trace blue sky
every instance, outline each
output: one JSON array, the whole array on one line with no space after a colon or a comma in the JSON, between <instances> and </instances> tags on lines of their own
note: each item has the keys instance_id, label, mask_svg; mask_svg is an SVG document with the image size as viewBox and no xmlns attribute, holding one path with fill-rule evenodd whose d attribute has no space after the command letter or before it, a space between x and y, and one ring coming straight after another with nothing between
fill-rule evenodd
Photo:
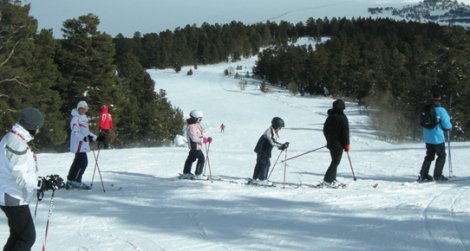
<instances>
[{"instance_id":1,"label":"blue sky","mask_svg":"<svg viewBox=\"0 0 470 251\"><path fill-rule=\"evenodd\" d=\"M408 3L418 2L418 0L293 0L286 1L274 0L200 0L196 1L152 0L47 0L24 0L32 5L30 14L38 20L39 28L53 29L55 37L62 37L60 30L65 19L75 18L90 13L97 15L101 22L99 29L113 36L121 33L126 36L131 36L137 31L144 33L165 31L166 29L173 30L178 27L195 24L199 26L204 22L211 24L217 23L221 24L236 20L248 24L269 20L274 21L286 20L295 23L304 21L309 17L322 18L326 16L347 17L367 15L367 7L376 6L398 6Z\"/></svg>"}]
</instances>

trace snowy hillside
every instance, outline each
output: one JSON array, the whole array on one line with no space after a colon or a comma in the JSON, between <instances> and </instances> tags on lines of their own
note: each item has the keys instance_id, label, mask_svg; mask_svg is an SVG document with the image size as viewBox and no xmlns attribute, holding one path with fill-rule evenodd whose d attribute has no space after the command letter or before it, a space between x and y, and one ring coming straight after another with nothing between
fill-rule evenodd
<instances>
[{"instance_id":1,"label":"snowy hillside","mask_svg":"<svg viewBox=\"0 0 470 251\"><path fill-rule=\"evenodd\" d=\"M435 22L444 25L457 25L470 28L470 5L460 1L448 0L425 0L415 4L407 5L401 8L387 7L369 8L369 11L374 17L375 15L385 17L391 16L400 19L413 20L423 22Z\"/></svg>"},{"instance_id":2,"label":"snowy hillside","mask_svg":"<svg viewBox=\"0 0 470 251\"><path fill-rule=\"evenodd\" d=\"M358 180L354 183L347 155L344 155L338 171L338 179L348 184L346 189L315 189L308 186L320 182L331 158L326 148L276 166L270 180L282 183L285 171L287 182L294 184L283 189L282 184L272 188L247 186L243 184L245 178L252 175L255 159L253 149L259 137L268 127L273 116L281 116L287 125L280 133L280 141L289 141L291 145L287 152L288 157L323 146L322 125L333 100L325 97L298 97L274 88L270 94L261 94L256 83L250 83L242 92L237 80L223 76L225 68L241 66L243 72L250 71L255 59L251 58L237 63L199 66L192 76L185 75L189 68L185 68L178 74L171 70L149 70L157 89L165 89L172 104L181 108L187 115L193 108L204 111L203 124L206 136L213 137L209 155L212 175L225 181L197 181L179 180L175 178L182 170L188 151L185 147L173 147L102 150L99 154L99 164L106 192L103 192L98 174L94 178L93 191L57 191L54 199L47 242L47 250L87 250L91 251L162 250L363 250L470 250L470 179L462 179L470 176L468 151L470 143L452 143L453 170L459 181L419 184L413 182L418 173L425 152L423 143L394 145L383 142L376 137L368 119L355 103L347 103L346 113L350 121L351 133L351 162ZM39 168L42 175L57 173L65 177L73 158L72 154L38 154ZM36 219L37 240L33 250L41 250L49 207L50 192L44 200L40 202ZM8 231L5 215L0 214L0 243L6 242ZM95 165L93 154L89 153L89 166L84 176L84 182L91 182ZM287 157L273 150L273 165L278 155L282 161ZM219 127L222 122L227 126L222 134ZM448 175L448 164L443 174Z\"/></svg>"}]
</instances>

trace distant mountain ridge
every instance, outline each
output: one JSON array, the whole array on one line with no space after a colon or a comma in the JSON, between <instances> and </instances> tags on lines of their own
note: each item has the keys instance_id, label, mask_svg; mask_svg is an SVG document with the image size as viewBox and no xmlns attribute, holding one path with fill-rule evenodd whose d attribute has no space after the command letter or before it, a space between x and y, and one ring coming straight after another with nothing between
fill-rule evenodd
<instances>
[{"instance_id":1,"label":"distant mountain ridge","mask_svg":"<svg viewBox=\"0 0 470 251\"><path fill-rule=\"evenodd\" d=\"M386 7L368 8L368 12L372 15L397 17L409 20L424 22L434 22L445 25L458 25L463 26L467 29L470 29L470 5L464 4L454 0L425 0L417 4L407 5L400 9L392 7Z\"/></svg>"}]
</instances>

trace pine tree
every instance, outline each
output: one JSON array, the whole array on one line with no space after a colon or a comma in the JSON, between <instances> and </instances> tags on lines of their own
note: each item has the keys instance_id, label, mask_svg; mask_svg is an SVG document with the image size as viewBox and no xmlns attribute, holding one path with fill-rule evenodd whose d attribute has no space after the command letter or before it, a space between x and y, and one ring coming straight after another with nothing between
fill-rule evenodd
<instances>
[{"instance_id":1,"label":"pine tree","mask_svg":"<svg viewBox=\"0 0 470 251\"><path fill-rule=\"evenodd\" d=\"M85 100L90 107L88 115L93 119L99 115L101 106L107 104L112 107L119 104L122 91L119 86L116 77L116 68L113 63L115 52L111 37L104 33L98 31L99 18L93 14L89 14L75 19L70 19L65 21L63 30L64 34L64 38L61 42L61 47L56 58L56 62L62 75L61 81L55 85L55 89L59 91L64 102L61 110L64 114L68 114L76 105L81 100ZM96 130L96 123L92 128Z\"/></svg>"},{"instance_id":2,"label":"pine tree","mask_svg":"<svg viewBox=\"0 0 470 251\"><path fill-rule=\"evenodd\" d=\"M118 68L120 83L126 92L126 104L125 102L126 111L121 113L121 117L120 121L117 125L118 134L121 139L132 145L140 145L151 146L160 145L171 141L175 135L182 133L183 125L182 112L178 109L172 107L170 103L166 98L164 92L155 93L155 83L138 61L137 57L130 53L118 56L116 60Z\"/></svg>"},{"instance_id":3,"label":"pine tree","mask_svg":"<svg viewBox=\"0 0 470 251\"><path fill-rule=\"evenodd\" d=\"M31 79L26 68L26 63L30 56L27 51L32 45L32 38L36 30L36 22L32 17L28 16L29 10L29 6L22 6L19 4L15 4L10 1L0 1L0 101L0 122L2 130L7 130L17 119L19 110L34 103L28 95L28 91L31 86L30 81Z\"/></svg>"},{"instance_id":4,"label":"pine tree","mask_svg":"<svg viewBox=\"0 0 470 251\"><path fill-rule=\"evenodd\" d=\"M51 30L42 30L39 34L35 36L34 43L34 50L32 50L32 59L29 65L29 69L34 87L30 88L32 96L35 97L36 106L46 115L45 123L41 131L36 140L43 148L55 149L66 141L67 137L67 133L63 129L66 123L60 109L62 105L62 101L59 93L50 88L60 79L60 73L54 63L54 57L57 50L57 42L55 41Z\"/></svg>"}]
</instances>

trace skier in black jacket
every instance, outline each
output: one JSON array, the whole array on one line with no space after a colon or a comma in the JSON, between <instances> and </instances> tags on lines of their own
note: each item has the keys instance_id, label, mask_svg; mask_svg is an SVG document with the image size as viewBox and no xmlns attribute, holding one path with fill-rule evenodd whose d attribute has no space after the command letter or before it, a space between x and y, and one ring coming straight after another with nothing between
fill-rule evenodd
<instances>
[{"instance_id":1,"label":"skier in black jacket","mask_svg":"<svg viewBox=\"0 0 470 251\"><path fill-rule=\"evenodd\" d=\"M331 162L324 177L324 184L329 186L331 185L335 185L336 181L337 168L340 163L343 154L343 150L348 152L350 148L349 135L349 123L347 118L344 113L345 105L344 101L340 99L333 102L333 108L328 110L328 116L324 124L323 131L325 137L327 142L327 148L329 149L331 157Z\"/></svg>"}]
</instances>

